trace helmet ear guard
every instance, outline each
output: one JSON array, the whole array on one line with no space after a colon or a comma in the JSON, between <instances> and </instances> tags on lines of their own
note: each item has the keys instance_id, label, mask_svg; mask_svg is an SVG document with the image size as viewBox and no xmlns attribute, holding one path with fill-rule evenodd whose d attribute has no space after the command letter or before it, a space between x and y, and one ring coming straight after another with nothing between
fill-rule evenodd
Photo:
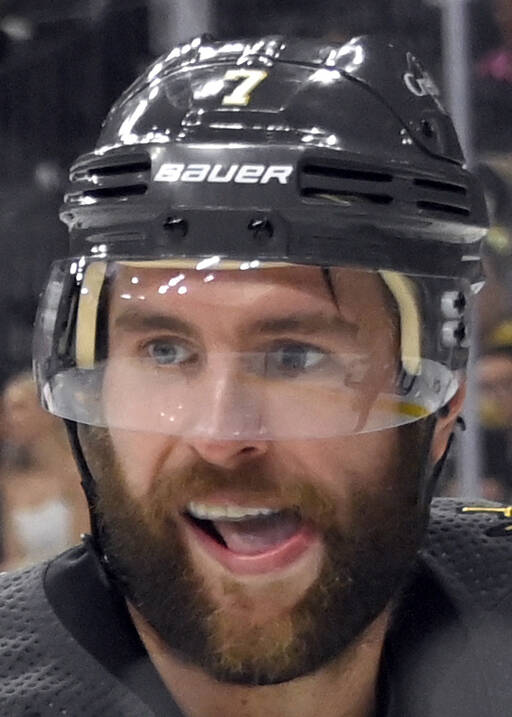
<instances>
[{"instance_id":1,"label":"helmet ear guard","mask_svg":"<svg viewBox=\"0 0 512 717\"><path fill-rule=\"evenodd\" d=\"M412 281L406 277L394 272L386 271L380 271L380 275L391 293L398 307L400 319L400 329L402 352L402 366L407 373L412 376L417 376L421 370L421 320L414 286Z\"/></svg>"},{"instance_id":2,"label":"helmet ear guard","mask_svg":"<svg viewBox=\"0 0 512 717\"><path fill-rule=\"evenodd\" d=\"M107 262L93 262L86 267L81 287L76 320L75 349L76 367L82 369L92 369L96 362L96 340L98 329L98 322L100 297L105 285Z\"/></svg>"}]
</instances>

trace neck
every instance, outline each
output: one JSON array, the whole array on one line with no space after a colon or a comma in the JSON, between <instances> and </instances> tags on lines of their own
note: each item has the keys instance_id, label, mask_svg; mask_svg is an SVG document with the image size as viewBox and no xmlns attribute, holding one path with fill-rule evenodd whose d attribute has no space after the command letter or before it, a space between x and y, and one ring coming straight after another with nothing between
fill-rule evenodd
<instances>
[{"instance_id":1,"label":"neck","mask_svg":"<svg viewBox=\"0 0 512 717\"><path fill-rule=\"evenodd\" d=\"M173 697L187 717L269 717L312 717L320 712L325 717L370 717L375 714L376 704L375 694L381 654L390 611L383 612L367 629L352 647L328 665L314 673L282 684L259 687L236 685L217 682L201 669L189 665L180 660L174 652L164 645L156 633L133 607L128 606L134 623L154 665Z\"/></svg>"}]
</instances>

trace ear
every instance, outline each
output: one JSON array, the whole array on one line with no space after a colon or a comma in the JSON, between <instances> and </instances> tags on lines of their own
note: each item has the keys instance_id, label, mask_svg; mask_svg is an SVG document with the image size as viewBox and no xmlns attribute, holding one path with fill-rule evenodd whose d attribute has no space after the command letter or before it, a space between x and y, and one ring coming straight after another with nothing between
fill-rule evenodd
<instances>
[{"instance_id":1,"label":"ear","mask_svg":"<svg viewBox=\"0 0 512 717\"><path fill-rule=\"evenodd\" d=\"M438 462L442 457L446 450L451 433L452 434L456 420L460 413L466 396L466 382L462 382L457 391L449 402L439 414L434 431L431 447L431 457L434 464Z\"/></svg>"}]
</instances>

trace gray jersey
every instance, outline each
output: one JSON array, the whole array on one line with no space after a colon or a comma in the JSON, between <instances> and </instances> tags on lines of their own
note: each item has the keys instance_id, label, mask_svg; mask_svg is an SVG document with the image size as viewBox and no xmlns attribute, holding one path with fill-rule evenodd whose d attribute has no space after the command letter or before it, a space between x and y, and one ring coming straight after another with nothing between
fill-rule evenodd
<instances>
[{"instance_id":1,"label":"gray jersey","mask_svg":"<svg viewBox=\"0 0 512 717\"><path fill-rule=\"evenodd\" d=\"M137 696L116 679L79 644L64 627L57 617L47 599L43 587L44 565L40 565L22 572L2 575L0 598L0 716L5 717L53 717L64 715L72 717L150 717L154 714Z\"/></svg>"}]
</instances>

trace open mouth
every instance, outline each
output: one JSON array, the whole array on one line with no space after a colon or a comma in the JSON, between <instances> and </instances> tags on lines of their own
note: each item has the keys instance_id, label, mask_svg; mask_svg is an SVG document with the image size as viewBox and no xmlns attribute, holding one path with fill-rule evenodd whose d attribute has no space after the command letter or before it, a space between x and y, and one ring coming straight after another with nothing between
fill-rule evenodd
<instances>
[{"instance_id":1,"label":"open mouth","mask_svg":"<svg viewBox=\"0 0 512 717\"><path fill-rule=\"evenodd\" d=\"M205 513L195 510L193 506L186 512L185 517L220 545L236 553L247 555L253 555L266 552L276 547L290 538L302 527L303 522L297 512L289 509L272 511L234 516L227 511L215 518L204 517Z\"/></svg>"},{"instance_id":2,"label":"open mouth","mask_svg":"<svg viewBox=\"0 0 512 717\"><path fill-rule=\"evenodd\" d=\"M184 517L197 527L200 530L217 542L220 546L228 547L222 536L217 530L213 521L209 520L198 519L188 513L184 513Z\"/></svg>"},{"instance_id":3,"label":"open mouth","mask_svg":"<svg viewBox=\"0 0 512 717\"><path fill-rule=\"evenodd\" d=\"M223 506L194 503L189 503L183 515L186 525L193 536L213 558L234 572L259 573L281 568L293 561L311 544L316 536L316 532L301 517L297 510L289 509L249 508L231 505Z\"/></svg>"}]
</instances>

